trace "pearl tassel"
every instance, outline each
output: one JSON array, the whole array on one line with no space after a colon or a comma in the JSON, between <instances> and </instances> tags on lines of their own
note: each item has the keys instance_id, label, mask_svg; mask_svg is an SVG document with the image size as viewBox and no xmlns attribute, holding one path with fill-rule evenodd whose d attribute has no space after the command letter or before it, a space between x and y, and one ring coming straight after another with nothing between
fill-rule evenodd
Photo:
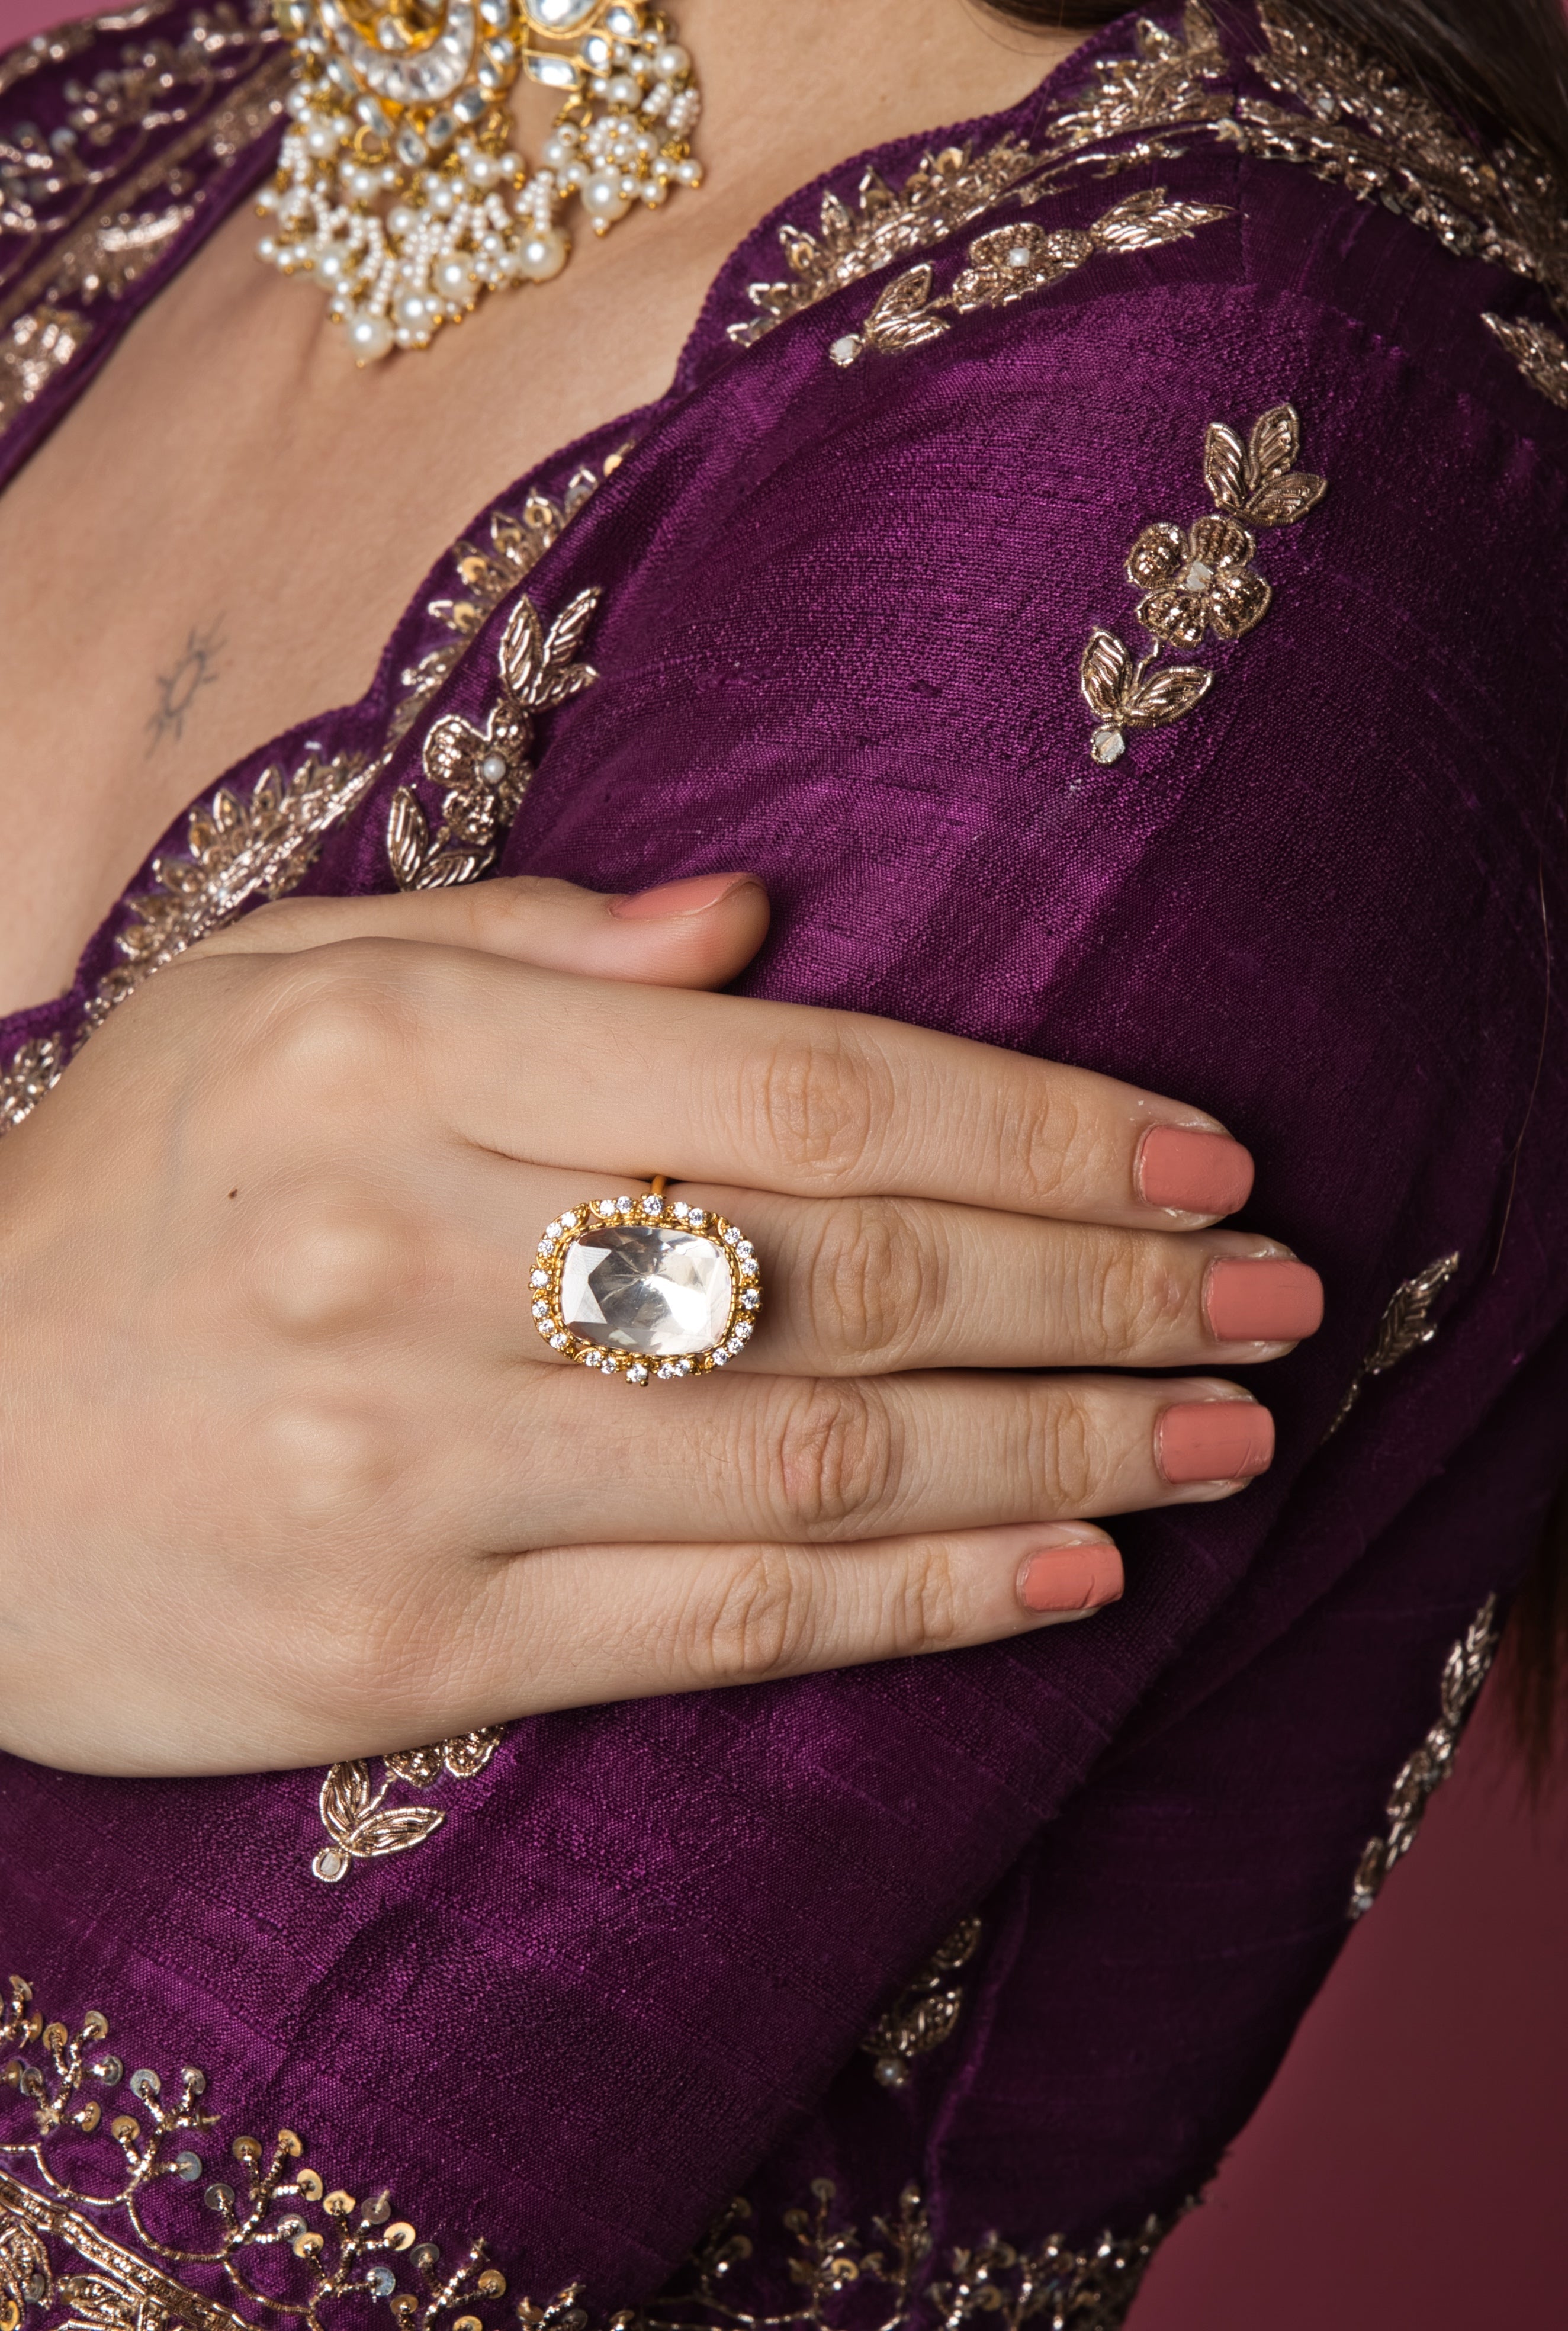
<instances>
[{"instance_id":1,"label":"pearl tassel","mask_svg":"<svg viewBox=\"0 0 1568 2331\"><path fill-rule=\"evenodd\" d=\"M688 148L701 107L689 56L651 8L614 0L447 0L441 26L413 30L410 0L390 0L372 47L335 0L280 0L279 22L295 44L298 78L285 103L290 117L275 179L256 204L275 224L258 246L260 257L286 273L314 274L362 367L399 348L425 348L445 323L461 321L489 290L553 279L565 265L572 245L557 214L574 198L602 236L638 202L657 208L674 186L698 186L702 170ZM510 119L500 101L520 67L539 82L571 90L535 172L508 145ZM571 56L539 46L589 26Z\"/></svg>"}]
</instances>

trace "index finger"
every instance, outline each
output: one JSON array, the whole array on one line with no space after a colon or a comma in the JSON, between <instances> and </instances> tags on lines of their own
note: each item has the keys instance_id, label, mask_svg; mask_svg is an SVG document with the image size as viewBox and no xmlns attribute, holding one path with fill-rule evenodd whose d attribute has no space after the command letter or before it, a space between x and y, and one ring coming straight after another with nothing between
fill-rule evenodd
<instances>
[{"instance_id":1,"label":"index finger","mask_svg":"<svg viewBox=\"0 0 1568 2331\"><path fill-rule=\"evenodd\" d=\"M1244 1204L1253 1179L1250 1156L1211 1115L1105 1076L870 1015L719 994L647 990L422 949L434 1030L431 1065L449 1122L470 1141L532 1162L565 1166L591 1159L593 1175L716 1180L809 1197L872 1194L915 1196L1079 1221L1189 1227L1216 1220Z\"/></svg>"}]
</instances>

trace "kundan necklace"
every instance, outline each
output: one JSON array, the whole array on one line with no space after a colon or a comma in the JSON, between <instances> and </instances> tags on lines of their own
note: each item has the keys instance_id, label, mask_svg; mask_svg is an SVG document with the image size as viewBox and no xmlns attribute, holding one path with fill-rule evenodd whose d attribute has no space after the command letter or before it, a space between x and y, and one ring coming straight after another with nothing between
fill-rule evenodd
<instances>
[{"instance_id":1,"label":"kundan necklace","mask_svg":"<svg viewBox=\"0 0 1568 2331\"><path fill-rule=\"evenodd\" d=\"M638 0L277 0L278 22L295 49L296 74L277 176L257 203L277 224L260 243L260 256L287 273L313 273L361 366L400 348L426 347L443 323L461 321L488 290L557 275L572 249L556 212L575 196L601 235L639 202L657 208L673 187L701 183L689 142L701 107L689 58L659 10ZM512 147L507 94L520 72L565 98L535 172Z\"/></svg>"}]
</instances>

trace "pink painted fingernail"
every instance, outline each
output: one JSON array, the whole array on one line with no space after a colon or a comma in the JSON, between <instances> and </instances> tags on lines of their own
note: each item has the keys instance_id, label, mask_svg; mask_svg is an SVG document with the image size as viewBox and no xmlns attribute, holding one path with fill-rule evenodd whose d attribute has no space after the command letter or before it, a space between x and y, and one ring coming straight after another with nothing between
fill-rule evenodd
<instances>
[{"instance_id":1,"label":"pink painted fingernail","mask_svg":"<svg viewBox=\"0 0 1568 2331\"><path fill-rule=\"evenodd\" d=\"M1039 1613L1088 1612L1118 1600L1124 1590L1124 1572L1118 1550L1107 1538L1080 1543L1041 1546L1027 1556L1019 1572L1019 1597L1028 1610Z\"/></svg>"},{"instance_id":2,"label":"pink painted fingernail","mask_svg":"<svg viewBox=\"0 0 1568 2331\"><path fill-rule=\"evenodd\" d=\"M732 872L695 876L660 885L611 901L608 911L621 919L670 919L698 915L708 911L745 886L761 887L751 874Z\"/></svg>"},{"instance_id":3,"label":"pink painted fingernail","mask_svg":"<svg viewBox=\"0 0 1568 2331\"><path fill-rule=\"evenodd\" d=\"M1215 1337L1224 1341L1294 1342L1316 1333L1323 1319L1323 1285L1316 1271L1299 1261L1277 1258L1229 1258L1217 1261L1209 1270L1204 1299L1209 1324Z\"/></svg>"},{"instance_id":4,"label":"pink painted fingernail","mask_svg":"<svg viewBox=\"0 0 1568 2331\"><path fill-rule=\"evenodd\" d=\"M1233 1213L1244 1204L1252 1187L1253 1164L1248 1149L1224 1133L1195 1128L1155 1125L1145 1136L1138 1154L1136 1178L1138 1194L1145 1204L1162 1208L1219 1217Z\"/></svg>"},{"instance_id":5,"label":"pink painted fingernail","mask_svg":"<svg viewBox=\"0 0 1568 2331\"><path fill-rule=\"evenodd\" d=\"M1261 1404L1246 1399L1176 1403L1162 1413L1155 1429L1155 1460L1165 1480L1173 1485L1250 1479L1266 1470L1273 1460L1275 1436L1272 1416Z\"/></svg>"}]
</instances>

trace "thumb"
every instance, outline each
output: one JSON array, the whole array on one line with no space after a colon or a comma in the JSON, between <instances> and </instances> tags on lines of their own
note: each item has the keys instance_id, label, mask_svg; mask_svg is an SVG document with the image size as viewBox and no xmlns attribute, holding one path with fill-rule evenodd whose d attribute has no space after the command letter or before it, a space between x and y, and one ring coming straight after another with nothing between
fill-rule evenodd
<instances>
[{"instance_id":1,"label":"thumb","mask_svg":"<svg viewBox=\"0 0 1568 2331\"><path fill-rule=\"evenodd\" d=\"M527 876L486 880L454 888L350 899L314 898L282 901L260 909L191 951L193 955L294 952L364 937L474 949L539 967L620 981L697 989L725 985L750 962L766 934L770 908L763 884L746 872L719 872L694 876L628 896L596 893L565 881Z\"/></svg>"}]
</instances>

